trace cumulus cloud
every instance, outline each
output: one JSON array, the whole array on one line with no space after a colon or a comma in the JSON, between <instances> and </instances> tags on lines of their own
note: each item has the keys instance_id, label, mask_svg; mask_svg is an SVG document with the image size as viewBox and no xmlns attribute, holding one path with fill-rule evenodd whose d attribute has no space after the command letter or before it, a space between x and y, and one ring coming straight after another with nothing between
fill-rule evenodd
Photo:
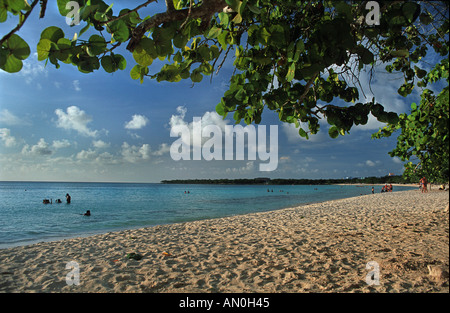
<instances>
[{"instance_id":1,"label":"cumulus cloud","mask_svg":"<svg viewBox=\"0 0 450 313\"><path fill-rule=\"evenodd\" d=\"M124 160L129 162L132 163L137 163L138 161L151 159L150 158L151 152L150 145L146 144L144 144L141 146L130 145L126 142L125 141L122 145L121 150L121 154Z\"/></svg>"},{"instance_id":2,"label":"cumulus cloud","mask_svg":"<svg viewBox=\"0 0 450 313\"><path fill-rule=\"evenodd\" d=\"M101 140L94 140L92 143L95 148L101 149L108 148L110 145L110 143L107 143Z\"/></svg>"},{"instance_id":3,"label":"cumulus cloud","mask_svg":"<svg viewBox=\"0 0 450 313\"><path fill-rule=\"evenodd\" d=\"M90 137L95 137L98 135L98 131L89 129L87 125L92 121L92 117L86 114L87 113L76 106L71 106L66 109L66 113L61 109L56 109L55 113L58 117L56 124L56 126L67 130L76 130L79 134Z\"/></svg>"},{"instance_id":4,"label":"cumulus cloud","mask_svg":"<svg viewBox=\"0 0 450 313\"><path fill-rule=\"evenodd\" d=\"M94 151L90 149L88 150L83 150L78 153L77 152L76 158L79 160L91 160L95 159L98 155L97 152Z\"/></svg>"},{"instance_id":5,"label":"cumulus cloud","mask_svg":"<svg viewBox=\"0 0 450 313\"><path fill-rule=\"evenodd\" d=\"M161 144L159 149L158 150L153 152L152 154L156 156L161 156L166 153L169 153L170 149L170 146L168 144L164 143L162 144Z\"/></svg>"},{"instance_id":6,"label":"cumulus cloud","mask_svg":"<svg viewBox=\"0 0 450 313\"><path fill-rule=\"evenodd\" d=\"M70 147L71 146L70 142L66 139L62 140L57 140L53 141L52 146L54 149L58 149Z\"/></svg>"},{"instance_id":7,"label":"cumulus cloud","mask_svg":"<svg viewBox=\"0 0 450 313\"><path fill-rule=\"evenodd\" d=\"M0 128L0 139L6 147L10 147L15 146L17 142L15 137L11 135L10 130L11 129L5 128Z\"/></svg>"},{"instance_id":8,"label":"cumulus cloud","mask_svg":"<svg viewBox=\"0 0 450 313\"><path fill-rule=\"evenodd\" d=\"M131 129L135 130L140 129L146 126L148 122L148 118L143 115L140 115L136 114L132 116L132 120L126 123L125 126L126 129Z\"/></svg>"},{"instance_id":9,"label":"cumulus cloud","mask_svg":"<svg viewBox=\"0 0 450 313\"><path fill-rule=\"evenodd\" d=\"M26 155L30 155L41 156L54 154L52 150L50 150L50 145L42 138L41 137L37 144L30 147L29 145L25 145L22 150L22 154Z\"/></svg>"},{"instance_id":10,"label":"cumulus cloud","mask_svg":"<svg viewBox=\"0 0 450 313\"><path fill-rule=\"evenodd\" d=\"M203 129L207 126L213 125L219 127L225 134L225 127L228 123L228 121L224 120L220 115L215 112L207 112L203 115L199 121L188 123L184 119L188 110L184 107L180 106L177 109L177 114L171 116L169 123L171 129L181 126L185 126L189 129L191 137L189 138L189 142L185 142L188 138L183 136L181 137L184 143L188 145L192 144L195 145L195 143L192 139L193 137L198 138L202 138L201 145L205 142L210 139L207 137L202 137L202 133Z\"/></svg>"}]
</instances>

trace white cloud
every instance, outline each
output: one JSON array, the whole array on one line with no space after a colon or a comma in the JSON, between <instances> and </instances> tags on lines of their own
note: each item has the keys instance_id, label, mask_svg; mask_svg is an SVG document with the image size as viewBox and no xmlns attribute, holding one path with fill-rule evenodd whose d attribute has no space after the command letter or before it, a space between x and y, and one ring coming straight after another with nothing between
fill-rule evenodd
<instances>
[{"instance_id":1,"label":"white cloud","mask_svg":"<svg viewBox=\"0 0 450 313\"><path fill-rule=\"evenodd\" d=\"M164 143L162 144L161 144L159 149L151 154L153 154L153 155L157 156L161 156L166 153L169 153L170 149L170 146L168 144Z\"/></svg>"},{"instance_id":2,"label":"white cloud","mask_svg":"<svg viewBox=\"0 0 450 313\"><path fill-rule=\"evenodd\" d=\"M375 162L371 161L372 160L367 160L365 163L366 165L370 167L374 167L376 165Z\"/></svg>"},{"instance_id":3,"label":"white cloud","mask_svg":"<svg viewBox=\"0 0 450 313\"><path fill-rule=\"evenodd\" d=\"M51 149L50 151L50 145L42 138L40 138L40 139L36 145L32 145L30 149L29 145L25 145L22 150L22 154L27 155L33 155L37 156L50 155L54 153Z\"/></svg>"},{"instance_id":4,"label":"white cloud","mask_svg":"<svg viewBox=\"0 0 450 313\"><path fill-rule=\"evenodd\" d=\"M254 168L254 161L248 161L244 166L236 168L228 168L224 171L227 173L236 173L249 172L253 170Z\"/></svg>"},{"instance_id":5,"label":"white cloud","mask_svg":"<svg viewBox=\"0 0 450 313\"><path fill-rule=\"evenodd\" d=\"M13 136L11 136L10 129L6 128L0 128L0 138L6 147L11 147L16 145L16 138Z\"/></svg>"},{"instance_id":6,"label":"white cloud","mask_svg":"<svg viewBox=\"0 0 450 313\"><path fill-rule=\"evenodd\" d=\"M0 111L0 123L11 126L16 125L27 125L29 124L23 121L18 117L12 113L8 110L6 109L2 109L4 110Z\"/></svg>"},{"instance_id":7,"label":"white cloud","mask_svg":"<svg viewBox=\"0 0 450 313\"><path fill-rule=\"evenodd\" d=\"M404 162L398 157L393 157L392 159L394 163L399 164L403 164Z\"/></svg>"},{"instance_id":8,"label":"white cloud","mask_svg":"<svg viewBox=\"0 0 450 313\"><path fill-rule=\"evenodd\" d=\"M207 112L201 117L201 121L197 122L193 122L189 123L184 120L187 110L185 107L179 106L177 109L177 115L172 115L169 122L170 127L173 128L176 126L184 126L188 127L191 136L190 138L190 142L184 142L189 145L192 143L194 145L193 137L198 138L202 138L201 145L205 142L210 139L207 137L202 137L202 132L203 128L210 125L214 125L219 127L225 133L225 127L228 123L228 121L224 120L220 115L215 112Z\"/></svg>"},{"instance_id":9,"label":"white cloud","mask_svg":"<svg viewBox=\"0 0 450 313\"><path fill-rule=\"evenodd\" d=\"M88 150L83 150L78 153L77 152L76 158L79 160L92 160L96 158L98 154L94 151L90 149Z\"/></svg>"},{"instance_id":10,"label":"white cloud","mask_svg":"<svg viewBox=\"0 0 450 313\"><path fill-rule=\"evenodd\" d=\"M146 160L150 159L151 149L150 150L150 145L144 143L141 147L133 145L132 146L125 142L122 145L122 147L121 154L124 160L129 162L131 163L135 163L142 160Z\"/></svg>"},{"instance_id":11,"label":"white cloud","mask_svg":"<svg viewBox=\"0 0 450 313\"><path fill-rule=\"evenodd\" d=\"M295 124L291 123L282 123L281 127L287 138L289 142L294 143L299 143L303 142L308 144L304 146L308 146L312 143L320 143L324 142L329 141L330 138L327 131L328 127L324 124L327 122L321 119L319 123L321 127L317 134L309 134L309 139L304 138L299 135L299 128L295 128ZM300 123L300 126L306 131L308 131L308 127L307 123Z\"/></svg>"},{"instance_id":12,"label":"white cloud","mask_svg":"<svg viewBox=\"0 0 450 313\"><path fill-rule=\"evenodd\" d=\"M132 120L126 123L125 126L126 129L140 129L146 126L148 122L148 118L142 115L141 115L136 114L132 116Z\"/></svg>"},{"instance_id":13,"label":"white cloud","mask_svg":"<svg viewBox=\"0 0 450 313\"><path fill-rule=\"evenodd\" d=\"M78 92L81 91L80 84L79 80L75 80L72 82L74 90Z\"/></svg>"},{"instance_id":14,"label":"white cloud","mask_svg":"<svg viewBox=\"0 0 450 313\"><path fill-rule=\"evenodd\" d=\"M35 52L33 57L31 57L23 61L23 66L20 72L18 74L26 78L25 79L26 84L30 84L35 83L39 90L43 87L39 84L39 81L41 81L43 77L47 77L48 73L43 63L38 61L37 60L37 53Z\"/></svg>"},{"instance_id":15,"label":"white cloud","mask_svg":"<svg viewBox=\"0 0 450 313\"><path fill-rule=\"evenodd\" d=\"M70 147L71 146L70 142L66 139L62 140L59 140L53 141L52 146L54 149L58 149Z\"/></svg>"},{"instance_id":16,"label":"white cloud","mask_svg":"<svg viewBox=\"0 0 450 313\"><path fill-rule=\"evenodd\" d=\"M107 143L101 140L94 140L92 143L95 148L101 149L108 148L110 145L110 143Z\"/></svg>"},{"instance_id":17,"label":"white cloud","mask_svg":"<svg viewBox=\"0 0 450 313\"><path fill-rule=\"evenodd\" d=\"M90 129L86 126L92 121L92 117L88 115L84 111L80 109L76 106L71 106L67 108L66 113L61 109L56 109L54 113L58 116L57 125L55 126L68 130L75 130L82 135L92 137L96 137L99 131Z\"/></svg>"}]
</instances>

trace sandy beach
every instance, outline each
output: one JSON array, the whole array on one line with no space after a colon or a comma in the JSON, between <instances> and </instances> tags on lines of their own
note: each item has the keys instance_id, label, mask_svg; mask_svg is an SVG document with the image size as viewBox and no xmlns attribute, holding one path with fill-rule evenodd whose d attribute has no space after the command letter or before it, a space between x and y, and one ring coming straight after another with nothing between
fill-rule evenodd
<instances>
[{"instance_id":1,"label":"sandy beach","mask_svg":"<svg viewBox=\"0 0 450 313\"><path fill-rule=\"evenodd\" d=\"M410 191L369 195L268 212L122 231L0 250L0 292L249 292L283 292L298 293L321 292L444 292L449 293L449 215L448 210L449 192L435 191L423 194L415 190ZM136 259L126 257L131 253L135 253Z\"/></svg>"}]
</instances>

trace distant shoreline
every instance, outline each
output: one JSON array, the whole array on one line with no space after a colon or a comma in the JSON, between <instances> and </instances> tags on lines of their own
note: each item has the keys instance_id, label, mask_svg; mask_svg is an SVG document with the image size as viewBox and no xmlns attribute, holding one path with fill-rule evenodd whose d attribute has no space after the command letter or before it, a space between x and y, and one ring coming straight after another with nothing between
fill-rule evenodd
<instances>
[{"instance_id":1,"label":"distant shoreline","mask_svg":"<svg viewBox=\"0 0 450 313\"><path fill-rule=\"evenodd\" d=\"M387 176L385 177L352 178L350 179L280 179L263 178L241 179L186 179L164 180L161 181L162 184L201 184L224 185L382 185L386 184L415 186L418 184L407 182L403 182L402 176Z\"/></svg>"}]
</instances>

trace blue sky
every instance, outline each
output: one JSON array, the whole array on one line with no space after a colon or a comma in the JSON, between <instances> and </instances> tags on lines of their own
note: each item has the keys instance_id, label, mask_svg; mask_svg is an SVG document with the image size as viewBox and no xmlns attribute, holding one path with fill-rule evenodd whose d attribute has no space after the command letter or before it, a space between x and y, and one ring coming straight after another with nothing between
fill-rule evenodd
<instances>
[{"instance_id":1,"label":"blue sky","mask_svg":"<svg viewBox=\"0 0 450 313\"><path fill-rule=\"evenodd\" d=\"M69 39L84 26L69 27L65 23L65 19L57 13L56 4L52 1L48 6L45 20L38 20L38 11L34 12L19 33L29 44L32 51L21 72L12 74L0 71L0 180L158 182L164 179L195 178L247 178L260 177L283 178L329 178L383 176L389 173L402 174L403 164L399 159L391 158L387 153L395 147L396 137L373 141L370 136L382 125L372 117L367 125L353 128L349 135L333 139L328 136L328 125L322 121L320 133L307 140L300 138L296 129L291 125L279 123L277 113L268 110L263 114L262 125L278 125L278 168L271 172L259 172L259 160L207 161L175 161L170 157L169 148L178 138L170 137L170 129L176 124L190 125L195 117L204 117L207 122L222 127L235 124L231 116L223 121L215 112L215 107L224 93L233 70L231 66L233 59L229 58L224 67L211 81L208 77L193 86L190 80L184 80L178 83L158 82L146 79L143 84L130 78L129 73L135 62L125 49L116 52L124 55L127 60L127 69L110 74L101 69L90 74L81 74L74 66L63 64L57 70L51 63L37 62L36 47L41 31L47 26L56 25L62 28ZM373 96L390 111L407 112L412 102L419 102L417 90L407 98L403 98L395 92L402 83L402 76L386 75L384 68L380 67L376 71L369 90L367 73L360 73L366 98L360 101L371 100ZM12 17L10 22L2 24L1 36L15 25L16 19ZM152 5L145 12L165 10L162 4ZM137 1L119 1L124 6L134 7ZM151 66L150 73L158 72L159 67ZM91 33L87 32L82 37L88 39ZM113 8L117 13L120 8L114 4Z\"/></svg>"}]
</instances>

